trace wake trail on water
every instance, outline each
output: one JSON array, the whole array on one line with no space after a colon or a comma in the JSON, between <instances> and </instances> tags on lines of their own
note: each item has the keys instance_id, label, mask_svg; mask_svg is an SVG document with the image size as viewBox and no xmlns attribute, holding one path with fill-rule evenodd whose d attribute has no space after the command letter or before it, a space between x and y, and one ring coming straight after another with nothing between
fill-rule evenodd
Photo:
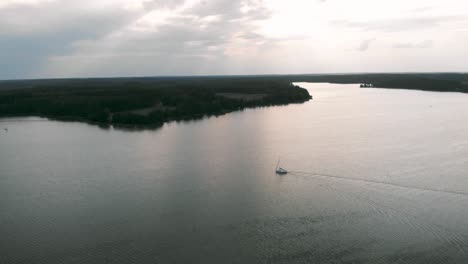
<instances>
[{"instance_id":1,"label":"wake trail on water","mask_svg":"<svg viewBox=\"0 0 468 264\"><path fill-rule=\"evenodd\" d=\"M394 219L410 226L415 230L419 230L423 234L429 233L440 241L448 243L453 247L463 254L467 254L468 240L459 234L441 227L438 225L427 221L427 219L421 219L421 218L408 213L402 210L399 210L354 193L348 193L347 196L357 201L364 202L370 206L381 215L386 215L388 219L394 218ZM360 182L387 185L409 189L434 192L454 195L458 195L466 197L468 193L453 191L418 187L393 183L384 181L361 179L335 175L298 171L289 171L290 174L297 176L303 179L332 178L342 179Z\"/></svg>"},{"instance_id":2,"label":"wake trail on water","mask_svg":"<svg viewBox=\"0 0 468 264\"><path fill-rule=\"evenodd\" d=\"M289 171L290 174L316 176L313 178L319 177L323 177L341 179L349 180L359 182L378 184L397 187L417 190L442 193L455 195L459 195L463 196L468 197L468 193L464 192L456 191L451 190L437 189L422 187L407 185L383 181L368 179L356 178L336 175L319 173L312 172L298 171Z\"/></svg>"}]
</instances>

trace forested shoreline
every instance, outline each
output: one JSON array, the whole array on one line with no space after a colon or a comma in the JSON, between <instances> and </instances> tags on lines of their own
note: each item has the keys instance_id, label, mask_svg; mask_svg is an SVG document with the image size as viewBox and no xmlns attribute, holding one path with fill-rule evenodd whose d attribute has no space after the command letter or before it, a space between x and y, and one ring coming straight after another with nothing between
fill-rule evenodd
<instances>
[{"instance_id":1,"label":"forested shoreline","mask_svg":"<svg viewBox=\"0 0 468 264\"><path fill-rule=\"evenodd\" d=\"M377 88L391 88L449 92L461 92L468 93L468 74L458 73L404 73L379 74L318 74L239 76L164 77L106 78L76 79L52 79L0 81L0 117L31 116L38 116L62 120L73 120L90 122L105 125L128 126L158 126L168 121L200 118L204 116L218 115L246 108L306 102L312 98L306 89L293 85L293 82L323 82L347 84L356 83L368 83Z\"/></svg>"},{"instance_id":2,"label":"forested shoreline","mask_svg":"<svg viewBox=\"0 0 468 264\"><path fill-rule=\"evenodd\" d=\"M205 116L218 115L251 107L278 105L293 103L301 103L312 99L307 90L292 84L284 80L261 80L245 78L220 78L198 79L176 78L174 79L98 79L83 80L31 81L27 87L19 87L17 83L12 82L12 86L0 88L0 117L37 116L61 120L85 121L102 125L129 126L158 126L169 121L201 118ZM225 95L239 95L235 97Z\"/></svg>"}]
</instances>

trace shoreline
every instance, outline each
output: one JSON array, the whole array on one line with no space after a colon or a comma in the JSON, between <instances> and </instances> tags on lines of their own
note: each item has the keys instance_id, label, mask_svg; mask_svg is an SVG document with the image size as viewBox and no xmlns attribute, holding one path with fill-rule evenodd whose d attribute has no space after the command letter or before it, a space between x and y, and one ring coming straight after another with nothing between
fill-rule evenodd
<instances>
[{"instance_id":1,"label":"shoreline","mask_svg":"<svg viewBox=\"0 0 468 264\"><path fill-rule=\"evenodd\" d=\"M70 83L68 87L45 86L39 86L21 89L0 90L0 117L23 117L34 116L62 121L83 122L104 127L154 129L172 121L195 120L213 116L217 116L245 109L307 102L313 98L307 90L288 82L275 80L253 80L241 78L233 80L229 79L198 81L191 80L182 82L161 82L148 84L144 83L105 83L99 86Z\"/></svg>"}]
</instances>

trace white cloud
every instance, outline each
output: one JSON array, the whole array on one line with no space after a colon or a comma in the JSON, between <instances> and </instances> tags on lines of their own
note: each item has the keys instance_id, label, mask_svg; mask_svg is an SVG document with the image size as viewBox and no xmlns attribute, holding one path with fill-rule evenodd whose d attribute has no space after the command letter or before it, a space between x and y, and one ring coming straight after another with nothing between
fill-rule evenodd
<instances>
[{"instance_id":1,"label":"white cloud","mask_svg":"<svg viewBox=\"0 0 468 264\"><path fill-rule=\"evenodd\" d=\"M433 46L433 41L431 40L426 40L424 41L415 43L405 42L396 43L392 46L395 48L400 49L409 49L407 48L414 49L421 49L432 48Z\"/></svg>"},{"instance_id":2,"label":"white cloud","mask_svg":"<svg viewBox=\"0 0 468 264\"><path fill-rule=\"evenodd\" d=\"M3 8L11 6L20 5L38 5L42 3L51 2L55 0L1 0L0 3L0 8Z\"/></svg>"}]
</instances>

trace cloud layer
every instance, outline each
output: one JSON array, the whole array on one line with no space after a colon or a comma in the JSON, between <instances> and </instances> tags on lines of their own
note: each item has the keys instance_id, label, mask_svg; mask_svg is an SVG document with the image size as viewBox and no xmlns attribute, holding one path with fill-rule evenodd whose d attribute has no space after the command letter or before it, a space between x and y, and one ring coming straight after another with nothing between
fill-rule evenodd
<instances>
[{"instance_id":1,"label":"cloud layer","mask_svg":"<svg viewBox=\"0 0 468 264\"><path fill-rule=\"evenodd\" d=\"M293 0L289 1L271 0L88 0L1 0L0 5L0 79L25 78L115 76L239 74L328 72L389 71L467 71L465 64L468 58L464 48L468 42L468 4L455 0L444 1L416 0L411 2L396 0L389 4L381 1L361 0L352 1L338 0Z\"/></svg>"}]
</instances>

